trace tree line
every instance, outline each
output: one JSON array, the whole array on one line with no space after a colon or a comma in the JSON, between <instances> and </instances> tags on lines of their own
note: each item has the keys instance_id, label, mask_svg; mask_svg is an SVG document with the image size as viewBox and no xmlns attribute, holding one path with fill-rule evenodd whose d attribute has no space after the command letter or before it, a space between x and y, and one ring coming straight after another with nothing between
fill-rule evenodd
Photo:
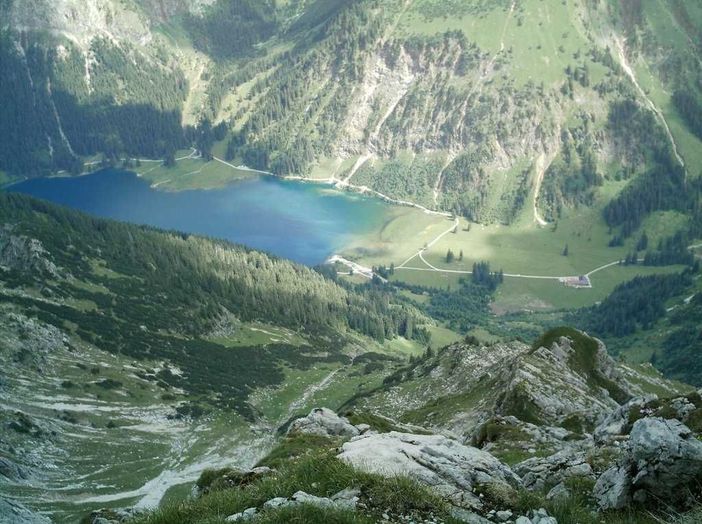
<instances>
[{"instance_id":1,"label":"tree line","mask_svg":"<svg viewBox=\"0 0 702 524\"><path fill-rule=\"evenodd\" d=\"M666 301L682 293L691 285L696 269L690 269L677 274L640 276L617 286L609 296L599 304L573 314L569 315L569 322L600 337L622 337L631 335L640 329L649 329L666 314Z\"/></svg>"},{"instance_id":2,"label":"tree line","mask_svg":"<svg viewBox=\"0 0 702 524\"><path fill-rule=\"evenodd\" d=\"M381 341L399 335L412 335L422 338L426 336L419 328L427 319L411 305L397 300L382 288L370 286L356 287L341 284L307 267L229 243L175 232L165 233L152 228L136 226L95 218L20 195L0 193L0 223L22 223L22 232L41 241L59 266L66 267L77 278L115 289L116 303L106 303L106 314L113 309L116 316L157 330L176 331L195 337L211 329L227 314L232 314L241 320L269 322L294 329L302 328L311 332L352 329ZM131 278L108 280L97 277L89 260L98 256L110 270ZM36 220L37 215L43 216L45 220Z\"/></svg>"}]
</instances>

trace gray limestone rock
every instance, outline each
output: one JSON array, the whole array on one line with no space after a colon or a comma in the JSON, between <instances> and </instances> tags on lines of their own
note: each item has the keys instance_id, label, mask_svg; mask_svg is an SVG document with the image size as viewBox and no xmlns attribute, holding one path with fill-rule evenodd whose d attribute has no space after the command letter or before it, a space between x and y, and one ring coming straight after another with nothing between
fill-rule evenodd
<instances>
[{"instance_id":1,"label":"gray limestone rock","mask_svg":"<svg viewBox=\"0 0 702 524\"><path fill-rule=\"evenodd\" d=\"M288 429L288 435L295 434L307 434L332 437L344 437L351 438L359 435L360 431L345 418L339 416L334 412L327 408L316 408L311 411L309 415L295 420Z\"/></svg>"},{"instance_id":2,"label":"gray limestone rock","mask_svg":"<svg viewBox=\"0 0 702 524\"><path fill-rule=\"evenodd\" d=\"M685 487L700 481L702 477L702 442L696 439L691 430L679 421L654 417L637 420L632 427L627 452L619 464L610 468L601 475L594 488L594 495L601 509L620 509L636 502L644 504L650 495L655 499L668 501L673 504L683 502L688 492Z\"/></svg>"},{"instance_id":3,"label":"gray limestone rock","mask_svg":"<svg viewBox=\"0 0 702 524\"><path fill-rule=\"evenodd\" d=\"M441 495L445 496L456 506L477 509L483 505L473 491L476 487L491 485L499 489L509 490L521 486L521 481L510 468L488 453L439 435L422 435L394 432L359 437L344 444L338 458L361 470L388 476L402 475L415 479L428 486Z\"/></svg>"},{"instance_id":4,"label":"gray limestone rock","mask_svg":"<svg viewBox=\"0 0 702 524\"><path fill-rule=\"evenodd\" d=\"M547 457L535 457L524 461L514 466L514 470L522 479L525 488L532 490L540 490L561 483L568 478L581 477L595 478L592 468L587 461L587 456L585 452L574 452L568 448Z\"/></svg>"}]
</instances>

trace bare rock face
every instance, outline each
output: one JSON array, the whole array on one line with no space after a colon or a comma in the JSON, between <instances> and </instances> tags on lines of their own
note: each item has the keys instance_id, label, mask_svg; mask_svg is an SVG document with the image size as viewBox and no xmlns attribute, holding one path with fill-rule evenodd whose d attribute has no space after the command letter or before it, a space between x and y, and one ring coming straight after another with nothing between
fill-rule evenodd
<instances>
[{"instance_id":1,"label":"bare rock face","mask_svg":"<svg viewBox=\"0 0 702 524\"><path fill-rule=\"evenodd\" d=\"M257 481L267 476L274 474L276 470L263 466L261 467L256 467L250 470L244 471L228 468L224 468L220 470L216 471L217 474L209 478L204 482L199 481L193 489L192 493L194 497L199 497L215 491L219 491L225 489L240 488Z\"/></svg>"},{"instance_id":2,"label":"bare rock face","mask_svg":"<svg viewBox=\"0 0 702 524\"><path fill-rule=\"evenodd\" d=\"M151 41L151 35L147 18L136 10L126 8L122 3L111 0L22 0L11 4L6 19L12 28L25 31L44 31L65 37L81 46L87 47L92 38L99 35L112 39L122 39L143 45Z\"/></svg>"},{"instance_id":3,"label":"bare rock face","mask_svg":"<svg viewBox=\"0 0 702 524\"><path fill-rule=\"evenodd\" d=\"M86 47L94 37L99 36L113 40L123 40L142 45L150 43L153 39L151 27L178 15L189 13L198 15L209 5L213 4L216 0L138 0L128 3L117 0L22 0L9 3L6 7L0 6L0 14L4 20L0 24L0 28L9 27L25 31L44 31L65 37L82 47Z\"/></svg>"},{"instance_id":4,"label":"bare rock face","mask_svg":"<svg viewBox=\"0 0 702 524\"><path fill-rule=\"evenodd\" d=\"M488 453L473 447L465 446L454 440L438 435L422 435L394 432L359 437L344 444L338 458L361 470L387 476L407 476L427 485L437 493L449 499L454 505L473 510L482 508L482 501L472 492L476 488L490 487L494 490L510 491L521 486L521 480L510 468Z\"/></svg>"},{"instance_id":5,"label":"bare rock face","mask_svg":"<svg viewBox=\"0 0 702 524\"><path fill-rule=\"evenodd\" d=\"M228 516L225 520L227 522L243 522L253 520L260 512L264 512L285 508L296 507L302 505L314 506L326 510L342 510L355 511L359 498L360 490L351 488L347 488L337 493L331 497L320 497L309 494L303 491L298 491L289 498L283 497L276 497L265 502L261 508L251 507L242 512Z\"/></svg>"},{"instance_id":6,"label":"bare rock face","mask_svg":"<svg viewBox=\"0 0 702 524\"><path fill-rule=\"evenodd\" d=\"M548 424L558 426L571 416L576 415L588 424L593 424L619 405L611 393L599 384L616 385L622 396L627 396L626 383L617 371L614 361L607 355L605 346L598 339L589 339L591 344L596 344L596 349L590 354L584 343L578 343L563 335L549 347L540 347L527 356L515 362L511 369L504 399L498 409L508 414L518 414L526 408L531 410L531 417L536 417ZM582 333L581 338L590 338Z\"/></svg>"},{"instance_id":7,"label":"bare rock face","mask_svg":"<svg viewBox=\"0 0 702 524\"><path fill-rule=\"evenodd\" d=\"M202 11L204 7L212 4L217 0L140 0L144 9L152 18L165 21L174 16L189 12L194 14L198 14Z\"/></svg>"},{"instance_id":8,"label":"bare rock face","mask_svg":"<svg viewBox=\"0 0 702 524\"><path fill-rule=\"evenodd\" d=\"M28 479L28 474L24 470L24 469L13 461L6 457L0 456L0 476L4 477L12 482L16 482Z\"/></svg>"},{"instance_id":9,"label":"bare rock face","mask_svg":"<svg viewBox=\"0 0 702 524\"><path fill-rule=\"evenodd\" d=\"M402 380L357 403L364 410L412 421L426 428L432 428L479 442L483 424L518 419L520 424L508 423L521 433L532 435L539 449L560 450L563 439L571 433L587 438L602 420L634 396L643 396L643 391L635 384L649 384L647 377L633 369L626 370L609 357L601 341L575 330L565 330L565 335L550 337L541 347L533 348L517 342L486 345L458 343L448 347L433 359L407 372ZM626 414L622 411L619 418L610 422L619 426ZM444 397L454 399L445 403L438 400ZM464 398L465 402L458 406L454 402Z\"/></svg>"},{"instance_id":10,"label":"bare rock face","mask_svg":"<svg viewBox=\"0 0 702 524\"><path fill-rule=\"evenodd\" d=\"M132 508L122 508L116 509L102 508L91 513L86 520L92 524L122 524L130 521L142 514L144 510L139 510Z\"/></svg>"},{"instance_id":11,"label":"bare rock face","mask_svg":"<svg viewBox=\"0 0 702 524\"><path fill-rule=\"evenodd\" d=\"M288 435L301 434L306 434L330 437L343 437L350 438L360 435L359 429L354 426L344 417L340 417L333 411L327 408L314 408L308 416L295 420L291 425L287 433Z\"/></svg>"},{"instance_id":12,"label":"bare rock face","mask_svg":"<svg viewBox=\"0 0 702 524\"><path fill-rule=\"evenodd\" d=\"M682 504L689 491L685 488L702 480L702 443L696 438L690 429L678 420L652 417L641 419L635 422L631 431L628 451L620 463L604 472L595 485L594 494L601 509L620 509L635 502L644 503L649 499L665 500L673 504Z\"/></svg>"},{"instance_id":13,"label":"bare rock face","mask_svg":"<svg viewBox=\"0 0 702 524\"><path fill-rule=\"evenodd\" d=\"M658 418L648 418L635 422L630 437L630 456L637 466L636 475L633 479L633 486L658 494L662 497L675 497L679 487L692 482L702 477L702 442L696 439L689 428L677 420L666 420Z\"/></svg>"}]
</instances>

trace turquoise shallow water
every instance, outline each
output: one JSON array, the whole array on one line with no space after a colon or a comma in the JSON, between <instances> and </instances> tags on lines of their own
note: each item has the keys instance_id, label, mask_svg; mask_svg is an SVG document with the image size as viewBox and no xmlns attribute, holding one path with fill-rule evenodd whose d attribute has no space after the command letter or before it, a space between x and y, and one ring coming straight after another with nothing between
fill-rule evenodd
<instances>
[{"instance_id":1,"label":"turquoise shallow water","mask_svg":"<svg viewBox=\"0 0 702 524\"><path fill-rule=\"evenodd\" d=\"M129 171L104 170L94 174L75 178L32 179L13 186L9 190L23 193L103 217L225 239L309 265L319 264L349 242L352 237L381 227L390 206L379 200L331 190L326 186L266 177L255 178L234 183L222 189L167 192L152 189L148 183Z\"/></svg>"}]
</instances>

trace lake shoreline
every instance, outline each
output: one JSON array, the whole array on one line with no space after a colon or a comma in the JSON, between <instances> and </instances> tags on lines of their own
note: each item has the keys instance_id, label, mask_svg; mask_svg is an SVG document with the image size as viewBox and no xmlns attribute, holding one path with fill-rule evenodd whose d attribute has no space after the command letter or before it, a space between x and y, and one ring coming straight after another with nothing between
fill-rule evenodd
<instances>
[{"instance_id":1,"label":"lake shoreline","mask_svg":"<svg viewBox=\"0 0 702 524\"><path fill-rule=\"evenodd\" d=\"M105 218L222 239L310 266L318 265L359 238L374 235L392 209L388 202L362 194L357 198L345 192L329 187L334 193L327 193L322 184L301 184L276 176L255 176L240 184L229 184L225 187L208 190L164 191L152 188L148 181L133 171L103 169L78 177L59 177L30 179L11 186L8 191L23 193Z\"/></svg>"}]
</instances>

